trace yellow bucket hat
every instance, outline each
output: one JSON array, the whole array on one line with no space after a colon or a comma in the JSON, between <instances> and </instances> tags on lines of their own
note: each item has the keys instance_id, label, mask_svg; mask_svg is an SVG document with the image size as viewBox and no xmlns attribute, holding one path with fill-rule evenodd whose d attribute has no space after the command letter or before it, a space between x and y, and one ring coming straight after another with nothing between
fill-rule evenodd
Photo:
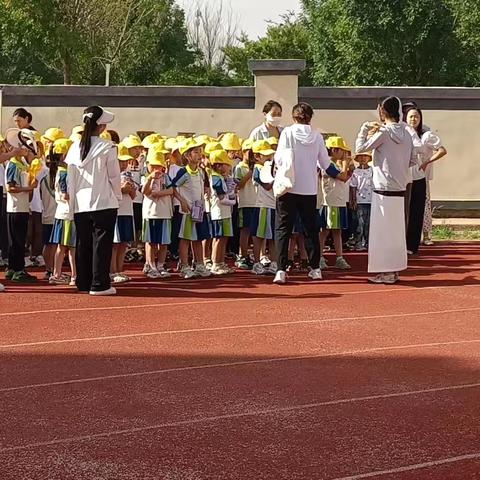
<instances>
[{"instance_id":1,"label":"yellow bucket hat","mask_svg":"<svg viewBox=\"0 0 480 480\"><path fill-rule=\"evenodd\" d=\"M163 147L163 146L159 144L155 144L149 149L146 160L149 165L156 166L162 166L166 168L167 164Z\"/></svg>"},{"instance_id":2,"label":"yellow bucket hat","mask_svg":"<svg viewBox=\"0 0 480 480\"><path fill-rule=\"evenodd\" d=\"M276 145L278 145L279 141L278 138L273 136L274 137L269 137L267 140L267 141L271 146Z\"/></svg>"},{"instance_id":3,"label":"yellow bucket hat","mask_svg":"<svg viewBox=\"0 0 480 480\"><path fill-rule=\"evenodd\" d=\"M172 152L172 153L176 150L178 150L179 146L178 142L177 142L176 138L172 137L171 138L167 138L165 141L165 148Z\"/></svg>"},{"instance_id":4,"label":"yellow bucket hat","mask_svg":"<svg viewBox=\"0 0 480 480\"><path fill-rule=\"evenodd\" d=\"M348 146L343 138L339 136L333 136L326 139L326 147L330 149L333 148L337 148L346 151L351 151L350 147L348 147Z\"/></svg>"},{"instance_id":5,"label":"yellow bucket hat","mask_svg":"<svg viewBox=\"0 0 480 480\"><path fill-rule=\"evenodd\" d=\"M155 150L163 153L166 154L170 153L170 150L166 147L165 143L167 142L162 138L159 138L157 142L150 147L150 148L154 148Z\"/></svg>"},{"instance_id":6,"label":"yellow bucket hat","mask_svg":"<svg viewBox=\"0 0 480 480\"><path fill-rule=\"evenodd\" d=\"M129 135L122 140L123 145L128 149L138 147L142 147L142 143L140 138L136 135Z\"/></svg>"},{"instance_id":7,"label":"yellow bucket hat","mask_svg":"<svg viewBox=\"0 0 480 480\"><path fill-rule=\"evenodd\" d=\"M251 150L253 145L253 140L251 139L247 139L243 141L242 146L242 151L244 151Z\"/></svg>"},{"instance_id":8,"label":"yellow bucket hat","mask_svg":"<svg viewBox=\"0 0 480 480\"><path fill-rule=\"evenodd\" d=\"M180 144L179 150L182 155L186 153L188 151L194 148L202 146L203 144L201 141L200 143L194 138L190 138L185 140Z\"/></svg>"},{"instance_id":9,"label":"yellow bucket hat","mask_svg":"<svg viewBox=\"0 0 480 480\"><path fill-rule=\"evenodd\" d=\"M267 140L258 140L253 142L252 149L254 153L259 154L266 156L272 155L275 154L275 150L273 150L270 144Z\"/></svg>"},{"instance_id":10,"label":"yellow bucket hat","mask_svg":"<svg viewBox=\"0 0 480 480\"><path fill-rule=\"evenodd\" d=\"M54 142L59 139L63 139L66 137L65 134L60 128L53 127L46 130L42 137L42 140L47 140L51 142Z\"/></svg>"},{"instance_id":11,"label":"yellow bucket hat","mask_svg":"<svg viewBox=\"0 0 480 480\"><path fill-rule=\"evenodd\" d=\"M151 148L152 146L162 140L162 136L156 132L145 137L142 141L142 146L147 149Z\"/></svg>"},{"instance_id":12,"label":"yellow bucket hat","mask_svg":"<svg viewBox=\"0 0 480 480\"><path fill-rule=\"evenodd\" d=\"M212 140L210 136L203 134L195 137L194 138L197 142L203 145L205 145L211 142Z\"/></svg>"},{"instance_id":13,"label":"yellow bucket hat","mask_svg":"<svg viewBox=\"0 0 480 480\"><path fill-rule=\"evenodd\" d=\"M67 154L73 142L71 139L65 138L60 138L56 140L55 140L53 144L53 153L55 154L59 154L63 155Z\"/></svg>"},{"instance_id":14,"label":"yellow bucket hat","mask_svg":"<svg viewBox=\"0 0 480 480\"><path fill-rule=\"evenodd\" d=\"M118 146L118 160L123 161L128 161L133 160L133 156L130 155L129 152L128 148L122 143L121 142Z\"/></svg>"},{"instance_id":15,"label":"yellow bucket hat","mask_svg":"<svg viewBox=\"0 0 480 480\"><path fill-rule=\"evenodd\" d=\"M238 136L234 133L227 133L222 136L221 140L221 144L224 150L229 151L236 151L241 150L241 144Z\"/></svg>"},{"instance_id":16,"label":"yellow bucket hat","mask_svg":"<svg viewBox=\"0 0 480 480\"><path fill-rule=\"evenodd\" d=\"M101 138L105 140L111 141L112 139L111 134L106 130L105 130L100 134L100 138Z\"/></svg>"},{"instance_id":17,"label":"yellow bucket hat","mask_svg":"<svg viewBox=\"0 0 480 480\"><path fill-rule=\"evenodd\" d=\"M211 165L218 164L223 164L231 166L233 166L233 161L228 157L228 153L224 150L220 150L216 150L212 151L209 158L210 162Z\"/></svg>"},{"instance_id":18,"label":"yellow bucket hat","mask_svg":"<svg viewBox=\"0 0 480 480\"><path fill-rule=\"evenodd\" d=\"M223 150L223 148L220 142L209 142L205 147L205 152L206 156L209 156L213 151L222 150Z\"/></svg>"}]
</instances>

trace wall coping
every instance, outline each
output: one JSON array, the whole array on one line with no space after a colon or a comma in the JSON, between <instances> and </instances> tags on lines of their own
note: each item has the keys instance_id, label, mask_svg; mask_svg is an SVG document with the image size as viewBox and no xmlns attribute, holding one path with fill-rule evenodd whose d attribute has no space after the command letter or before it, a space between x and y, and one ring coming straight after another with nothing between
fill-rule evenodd
<instances>
[{"instance_id":1,"label":"wall coping","mask_svg":"<svg viewBox=\"0 0 480 480\"><path fill-rule=\"evenodd\" d=\"M270 59L264 60L248 60L248 69L256 76L277 75L299 75L306 67L306 61L302 59L274 60Z\"/></svg>"}]
</instances>

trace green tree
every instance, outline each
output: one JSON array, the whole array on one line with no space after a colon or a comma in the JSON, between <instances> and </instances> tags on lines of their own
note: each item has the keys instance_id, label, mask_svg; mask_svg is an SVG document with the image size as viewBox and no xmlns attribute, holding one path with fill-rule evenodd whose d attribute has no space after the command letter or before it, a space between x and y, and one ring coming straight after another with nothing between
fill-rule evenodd
<instances>
[{"instance_id":1,"label":"green tree","mask_svg":"<svg viewBox=\"0 0 480 480\"><path fill-rule=\"evenodd\" d=\"M443 0L392 0L381 2L370 0L303 0L304 12L308 20L311 37L314 63L314 82L319 85L455 85L465 83L465 55L454 32L454 17L448 4Z\"/></svg>"},{"instance_id":2,"label":"green tree","mask_svg":"<svg viewBox=\"0 0 480 480\"><path fill-rule=\"evenodd\" d=\"M312 85L312 75L313 59L311 54L309 34L305 19L302 15L298 16L290 13L283 16L281 22L277 24L270 24L267 30L266 36L255 40L250 40L244 33L240 39L241 46L228 47L225 49L227 68L236 84L249 85L253 84L253 77L248 68L248 59L306 59L307 67L300 77L300 85Z\"/></svg>"}]
</instances>

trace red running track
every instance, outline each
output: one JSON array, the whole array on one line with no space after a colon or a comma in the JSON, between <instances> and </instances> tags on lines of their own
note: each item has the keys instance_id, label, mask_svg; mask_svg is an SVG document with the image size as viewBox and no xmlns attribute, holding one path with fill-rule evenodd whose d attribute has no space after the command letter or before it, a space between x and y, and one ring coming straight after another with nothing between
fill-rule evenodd
<instances>
[{"instance_id":1,"label":"red running track","mask_svg":"<svg viewBox=\"0 0 480 480\"><path fill-rule=\"evenodd\" d=\"M134 282L121 287L116 298L91 298L66 287L7 285L8 291L0 296L0 412L0 480L159 480L249 479L276 480L358 480L363 479L446 480L480 479L480 244L445 244L426 249L412 263L401 284L393 287L366 284L365 255L352 254L353 272L327 272L325 282L313 285L297 274L285 288L271 285L271 278L259 278L247 273L201 281L149 281L133 270Z\"/></svg>"}]
</instances>

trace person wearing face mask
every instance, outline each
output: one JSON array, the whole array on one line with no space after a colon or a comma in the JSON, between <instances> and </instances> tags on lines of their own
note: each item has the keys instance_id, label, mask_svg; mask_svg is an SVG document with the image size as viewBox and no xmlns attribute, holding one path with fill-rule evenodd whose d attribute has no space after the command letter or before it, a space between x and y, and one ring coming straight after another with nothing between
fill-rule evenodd
<instances>
[{"instance_id":1,"label":"person wearing face mask","mask_svg":"<svg viewBox=\"0 0 480 480\"><path fill-rule=\"evenodd\" d=\"M262 140L266 140L272 137L279 138L283 129L280 125L282 118L282 106L277 101L271 100L264 105L263 112L265 118L264 122L253 130L250 134L249 138L253 141Z\"/></svg>"}]
</instances>

